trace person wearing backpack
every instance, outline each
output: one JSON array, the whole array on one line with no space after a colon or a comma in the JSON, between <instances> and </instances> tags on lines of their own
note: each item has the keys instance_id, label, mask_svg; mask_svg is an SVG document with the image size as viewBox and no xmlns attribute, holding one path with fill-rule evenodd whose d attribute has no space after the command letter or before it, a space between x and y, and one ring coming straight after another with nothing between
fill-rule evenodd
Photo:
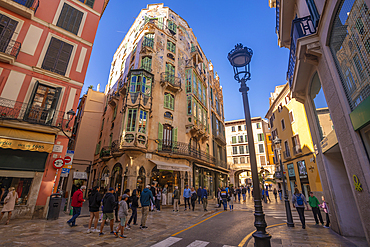
<instances>
[{"instance_id":1,"label":"person wearing backpack","mask_svg":"<svg viewBox=\"0 0 370 247\"><path fill-rule=\"evenodd\" d=\"M302 193L301 194L297 188L295 188L295 192L292 198L293 207L296 208L297 211L299 215L300 220L302 224L302 228L305 229L305 219L304 212L305 207L306 205L308 211L308 204L304 195Z\"/></svg>"},{"instance_id":2,"label":"person wearing backpack","mask_svg":"<svg viewBox=\"0 0 370 247\"><path fill-rule=\"evenodd\" d=\"M100 191L100 187L96 186L95 185L89 194L89 205L90 219L89 221L87 233L94 232L99 232L99 230L97 230L98 221L99 217L99 209L101 204L102 196L99 191ZM92 223L94 219L94 228L95 229L91 230Z\"/></svg>"}]
</instances>

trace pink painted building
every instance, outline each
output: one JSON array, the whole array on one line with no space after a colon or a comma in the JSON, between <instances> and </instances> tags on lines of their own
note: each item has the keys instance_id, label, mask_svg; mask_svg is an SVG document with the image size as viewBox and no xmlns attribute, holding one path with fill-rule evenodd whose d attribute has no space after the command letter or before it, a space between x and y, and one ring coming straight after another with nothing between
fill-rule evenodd
<instances>
[{"instance_id":1,"label":"pink painted building","mask_svg":"<svg viewBox=\"0 0 370 247\"><path fill-rule=\"evenodd\" d=\"M90 57L95 36L100 19L109 0L55 0L51 1L31 0L0 0L0 184L1 188L15 187L20 197L14 213L14 217L46 217L48 207L48 199L60 177L60 169L56 170L53 166L55 159L64 158L67 150L71 127L73 123L66 127L67 120L67 112L72 109L76 112L79 99ZM66 136L61 130L62 125Z\"/></svg>"}]
</instances>

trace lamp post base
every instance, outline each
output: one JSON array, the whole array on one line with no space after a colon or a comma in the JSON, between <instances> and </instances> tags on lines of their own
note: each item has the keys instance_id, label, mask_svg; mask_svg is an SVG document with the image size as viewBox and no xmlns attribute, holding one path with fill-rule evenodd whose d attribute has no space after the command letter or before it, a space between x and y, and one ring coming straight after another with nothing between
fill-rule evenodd
<instances>
[{"instance_id":1,"label":"lamp post base","mask_svg":"<svg viewBox=\"0 0 370 247\"><path fill-rule=\"evenodd\" d=\"M257 247L271 247L271 245L270 240L272 236L269 233L265 232L257 231L251 235L254 237L255 245Z\"/></svg>"},{"instance_id":2,"label":"lamp post base","mask_svg":"<svg viewBox=\"0 0 370 247\"><path fill-rule=\"evenodd\" d=\"M289 198L285 198L285 206L287 218L287 226L290 227L294 227L294 225L291 211L290 204L290 203L288 199Z\"/></svg>"}]
</instances>

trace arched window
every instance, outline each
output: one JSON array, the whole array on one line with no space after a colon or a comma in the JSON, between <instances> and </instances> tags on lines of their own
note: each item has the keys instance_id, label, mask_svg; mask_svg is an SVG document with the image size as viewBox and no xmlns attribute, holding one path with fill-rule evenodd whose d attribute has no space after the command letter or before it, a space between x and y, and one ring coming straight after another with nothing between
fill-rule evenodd
<instances>
[{"instance_id":1,"label":"arched window","mask_svg":"<svg viewBox=\"0 0 370 247\"><path fill-rule=\"evenodd\" d=\"M342 0L334 19L331 34L329 46L333 57L336 63L338 72L341 78L343 88L344 88L350 107L353 110L364 100L370 95L370 60L369 62L370 47L369 28L365 28L370 26L369 10L367 4L362 0Z\"/></svg>"},{"instance_id":2,"label":"arched window","mask_svg":"<svg viewBox=\"0 0 370 247\"><path fill-rule=\"evenodd\" d=\"M137 186L136 186L138 191L139 191L140 194L143 189L144 189L146 180L145 174L146 174L144 167L140 167L139 172L137 179Z\"/></svg>"},{"instance_id":3,"label":"arched window","mask_svg":"<svg viewBox=\"0 0 370 247\"><path fill-rule=\"evenodd\" d=\"M122 165L120 163L116 163L112 170L112 175L110 183L110 187L113 187L114 189L118 188L119 193L121 192L122 178Z\"/></svg>"},{"instance_id":4,"label":"arched window","mask_svg":"<svg viewBox=\"0 0 370 247\"><path fill-rule=\"evenodd\" d=\"M173 95L169 93L165 93L164 96L164 107L169 109L174 110L174 97Z\"/></svg>"}]
</instances>

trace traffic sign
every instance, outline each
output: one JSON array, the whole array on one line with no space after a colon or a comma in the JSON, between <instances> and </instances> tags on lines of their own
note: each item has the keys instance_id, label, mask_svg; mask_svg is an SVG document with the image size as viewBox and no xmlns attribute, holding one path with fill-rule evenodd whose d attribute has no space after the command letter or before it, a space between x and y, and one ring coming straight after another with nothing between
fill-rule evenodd
<instances>
[{"instance_id":1,"label":"traffic sign","mask_svg":"<svg viewBox=\"0 0 370 247\"><path fill-rule=\"evenodd\" d=\"M70 156L65 156L65 159L64 160L66 164L71 162L71 160L72 160Z\"/></svg>"},{"instance_id":2,"label":"traffic sign","mask_svg":"<svg viewBox=\"0 0 370 247\"><path fill-rule=\"evenodd\" d=\"M64 165L64 160L62 158L59 158L55 159L53 163L53 167L56 169L59 169L63 167Z\"/></svg>"}]
</instances>

